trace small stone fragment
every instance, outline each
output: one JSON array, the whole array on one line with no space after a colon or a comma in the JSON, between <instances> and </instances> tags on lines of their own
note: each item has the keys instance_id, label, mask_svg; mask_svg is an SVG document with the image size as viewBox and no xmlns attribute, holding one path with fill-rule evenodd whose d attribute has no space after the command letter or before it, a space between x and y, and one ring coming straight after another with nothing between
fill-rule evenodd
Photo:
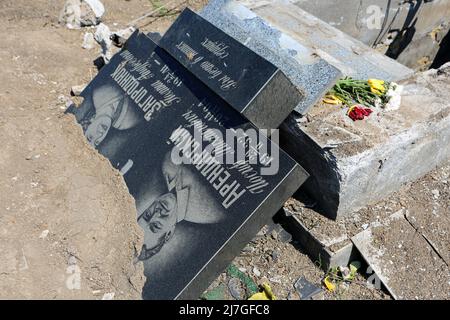
<instances>
[{"instance_id":1,"label":"small stone fragment","mask_svg":"<svg viewBox=\"0 0 450 320\"><path fill-rule=\"evenodd\" d=\"M115 293L113 292L109 293L105 293L102 298L101 300L112 300L114 299Z\"/></svg>"},{"instance_id":2,"label":"small stone fragment","mask_svg":"<svg viewBox=\"0 0 450 320\"><path fill-rule=\"evenodd\" d=\"M72 86L71 90L71 94L74 96L80 96L82 92L86 87L86 85L75 85L77 86Z\"/></svg>"},{"instance_id":3,"label":"small stone fragment","mask_svg":"<svg viewBox=\"0 0 450 320\"><path fill-rule=\"evenodd\" d=\"M235 278L231 278L228 283L228 288L230 293L233 298L237 300L241 300L244 299L245 295L245 291L242 288L241 282L239 279Z\"/></svg>"},{"instance_id":4,"label":"small stone fragment","mask_svg":"<svg viewBox=\"0 0 450 320\"><path fill-rule=\"evenodd\" d=\"M39 237L40 239L44 239L48 236L49 232L49 230L44 230Z\"/></svg>"},{"instance_id":5,"label":"small stone fragment","mask_svg":"<svg viewBox=\"0 0 450 320\"><path fill-rule=\"evenodd\" d=\"M94 48L95 46L95 41L94 36L92 33L88 32L84 34L83 42L82 47L84 49L90 50Z\"/></svg>"},{"instance_id":6,"label":"small stone fragment","mask_svg":"<svg viewBox=\"0 0 450 320\"><path fill-rule=\"evenodd\" d=\"M302 300L307 300L311 299L322 291L322 289L316 286L307 280L306 279L305 277L301 277L295 282L294 286Z\"/></svg>"},{"instance_id":7,"label":"small stone fragment","mask_svg":"<svg viewBox=\"0 0 450 320\"><path fill-rule=\"evenodd\" d=\"M102 23L100 23L97 27L96 31L94 35L94 39L99 43L102 49L102 56L106 64L110 60L112 56L112 52L111 49L112 43L111 36L112 34L109 28L106 24Z\"/></svg>"}]
</instances>

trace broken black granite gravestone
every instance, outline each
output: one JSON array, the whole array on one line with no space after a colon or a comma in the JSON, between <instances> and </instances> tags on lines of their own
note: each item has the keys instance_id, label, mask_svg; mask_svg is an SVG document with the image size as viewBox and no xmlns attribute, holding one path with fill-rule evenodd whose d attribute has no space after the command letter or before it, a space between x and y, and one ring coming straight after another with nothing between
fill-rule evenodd
<instances>
[{"instance_id":1,"label":"broken black granite gravestone","mask_svg":"<svg viewBox=\"0 0 450 320\"><path fill-rule=\"evenodd\" d=\"M206 20L189 9L185 9L164 35L158 44L173 56L184 66L218 95L259 128L272 129L277 128L295 108L304 96L278 68L210 23Z\"/></svg>"},{"instance_id":2,"label":"broken black granite gravestone","mask_svg":"<svg viewBox=\"0 0 450 320\"><path fill-rule=\"evenodd\" d=\"M144 244L138 258L144 262L144 270L147 280L143 293L143 299L196 299L221 272L307 178L307 173L275 144L264 136L254 135L256 128L148 37L136 31L123 47L99 73L81 94L84 100L81 105L70 110L81 125L88 141L120 171L136 203L139 224L144 230ZM240 149L244 158L239 160Z\"/></svg>"}]
</instances>

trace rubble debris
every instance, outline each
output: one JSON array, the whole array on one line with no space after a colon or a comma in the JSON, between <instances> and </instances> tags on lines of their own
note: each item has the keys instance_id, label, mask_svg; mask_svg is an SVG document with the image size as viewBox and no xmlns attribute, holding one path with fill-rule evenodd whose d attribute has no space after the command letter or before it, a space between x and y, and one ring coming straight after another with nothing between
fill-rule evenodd
<instances>
[{"instance_id":1,"label":"rubble debris","mask_svg":"<svg viewBox=\"0 0 450 320\"><path fill-rule=\"evenodd\" d=\"M297 280L304 277L313 284L322 289L321 293L316 295L311 299L315 300L344 298L345 299L390 299L390 296L379 290L361 285L358 283L364 283L364 278L360 273L356 273L355 284L350 284L348 290L338 290L330 294L322 285L324 274L319 265L319 261L312 260L305 254L298 250L297 245L290 243L282 243L278 240L273 239L270 233L262 237L256 237L252 242L255 248L255 252L251 254L243 253L235 259L233 263L239 271L250 275L253 279L270 284L272 290L280 300L297 300L302 299L294 286ZM222 275L213 283L205 294L209 297L211 292L216 290L217 286L221 284L225 286L225 299L232 299L227 286L230 275L222 272ZM256 279L251 270L256 266L261 273L261 278ZM274 262L271 257L274 252L279 252L278 262ZM247 293L246 298L252 295ZM258 292L257 286L254 293Z\"/></svg>"},{"instance_id":2,"label":"rubble debris","mask_svg":"<svg viewBox=\"0 0 450 320\"><path fill-rule=\"evenodd\" d=\"M238 278L245 286L249 295L251 295L258 292L258 287L254 282L252 279L242 272L234 265L230 265L227 270L227 274L232 277Z\"/></svg>"},{"instance_id":3,"label":"rubble debris","mask_svg":"<svg viewBox=\"0 0 450 320\"><path fill-rule=\"evenodd\" d=\"M74 96L80 96L83 91L86 87L86 85L74 85L76 86L72 86L71 91L71 95Z\"/></svg>"},{"instance_id":4,"label":"rubble debris","mask_svg":"<svg viewBox=\"0 0 450 320\"><path fill-rule=\"evenodd\" d=\"M79 0L67 0L59 16L59 23L64 24L67 28L72 29L79 29L81 26L81 1Z\"/></svg>"},{"instance_id":5,"label":"rubble debris","mask_svg":"<svg viewBox=\"0 0 450 320\"><path fill-rule=\"evenodd\" d=\"M39 237L40 239L44 239L48 236L49 232L49 230L46 230L42 231L42 232Z\"/></svg>"},{"instance_id":6,"label":"rubble debris","mask_svg":"<svg viewBox=\"0 0 450 320\"><path fill-rule=\"evenodd\" d=\"M280 250L276 249L272 251L271 255L273 263L276 263L278 260L281 253L280 254Z\"/></svg>"},{"instance_id":7,"label":"rubble debris","mask_svg":"<svg viewBox=\"0 0 450 320\"><path fill-rule=\"evenodd\" d=\"M231 295L231 296L237 300L243 300L245 297L245 291L242 287L242 285L241 281L237 278L231 278L228 282L228 288Z\"/></svg>"},{"instance_id":8,"label":"rubble debris","mask_svg":"<svg viewBox=\"0 0 450 320\"><path fill-rule=\"evenodd\" d=\"M256 277L260 277L261 275L261 273L257 267L254 267L252 271L253 271L253 273Z\"/></svg>"},{"instance_id":9,"label":"rubble debris","mask_svg":"<svg viewBox=\"0 0 450 320\"><path fill-rule=\"evenodd\" d=\"M294 285L294 287L297 291L299 295L301 300L308 300L312 299L316 296L322 292L322 289L313 284L307 280L306 279L306 278L302 276L302 277L297 280Z\"/></svg>"},{"instance_id":10,"label":"rubble debris","mask_svg":"<svg viewBox=\"0 0 450 320\"><path fill-rule=\"evenodd\" d=\"M74 104L74 103L71 98L67 97L63 95L59 95L58 98L58 102L61 104L63 104L59 107L63 110L64 110L68 108Z\"/></svg>"},{"instance_id":11,"label":"rubble debris","mask_svg":"<svg viewBox=\"0 0 450 320\"><path fill-rule=\"evenodd\" d=\"M284 229L279 232L278 237L279 240L284 243L287 243L292 241L292 235L285 230Z\"/></svg>"},{"instance_id":12,"label":"rubble debris","mask_svg":"<svg viewBox=\"0 0 450 320\"><path fill-rule=\"evenodd\" d=\"M431 191L432 195L433 195L434 199L438 199L440 197L440 193L438 189L435 189Z\"/></svg>"},{"instance_id":13,"label":"rubble debris","mask_svg":"<svg viewBox=\"0 0 450 320\"><path fill-rule=\"evenodd\" d=\"M83 39L82 48L88 50L90 50L94 48L95 46L95 42L94 35L91 33L90 32L86 32L84 35Z\"/></svg>"},{"instance_id":14,"label":"rubble debris","mask_svg":"<svg viewBox=\"0 0 450 320\"><path fill-rule=\"evenodd\" d=\"M107 64L112 57L113 54L111 49L112 43L111 37L112 33L107 25L103 23L100 23L97 27L94 36L94 38L101 47L102 49L102 55L101 55L104 60L105 63Z\"/></svg>"},{"instance_id":15,"label":"rubble debris","mask_svg":"<svg viewBox=\"0 0 450 320\"><path fill-rule=\"evenodd\" d=\"M63 8L60 13L59 18L59 22L65 26L70 29L78 29L82 27L89 26L93 26L99 24L103 15L105 11L103 4L98 0L67 0Z\"/></svg>"},{"instance_id":16,"label":"rubble debris","mask_svg":"<svg viewBox=\"0 0 450 320\"><path fill-rule=\"evenodd\" d=\"M100 21L105 12L105 9L103 3L99 0L84 0L90 7L94 13L96 18Z\"/></svg>"},{"instance_id":17,"label":"rubble debris","mask_svg":"<svg viewBox=\"0 0 450 320\"><path fill-rule=\"evenodd\" d=\"M105 293L102 298L101 300L112 300L114 299L115 293L113 292L109 293Z\"/></svg>"},{"instance_id":18,"label":"rubble debris","mask_svg":"<svg viewBox=\"0 0 450 320\"><path fill-rule=\"evenodd\" d=\"M124 29L123 29L113 32L110 37L111 40L114 45L120 48L124 45L126 41L136 29L133 27L129 27Z\"/></svg>"},{"instance_id":19,"label":"rubble debris","mask_svg":"<svg viewBox=\"0 0 450 320\"><path fill-rule=\"evenodd\" d=\"M449 267L417 230L409 223L404 214L405 210L401 209L386 219L353 237L352 241L370 267L368 282L374 282L374 287L380 287L382 282L394 299L449 299L448 284L450 280Z\"/></svg>"}]
</instances>

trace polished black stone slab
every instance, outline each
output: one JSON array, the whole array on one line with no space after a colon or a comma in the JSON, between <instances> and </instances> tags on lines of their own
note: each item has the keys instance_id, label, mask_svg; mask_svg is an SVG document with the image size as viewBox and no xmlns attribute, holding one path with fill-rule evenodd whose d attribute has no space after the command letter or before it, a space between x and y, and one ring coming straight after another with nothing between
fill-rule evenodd
<instances>
[{"instance_id":1,"label":"polished black stone slab","mask_svg":"<svg viewBox=\"0 0 450 320\"><path fill-rule=\"evenodd\" d=\"M240 113L260 128L277 128L300 102L303 96L300 90L292 84L284 74L277 67L242 44L189 9L185 9L158 43L199 79Z\"/></svg>"},{"instance_id":2,"label":"polished black stone slab","mask_svg":"<svg viewBox=\"0 0 450 320\"><path fill-rule=\"evenodd\" d=\"M307 173L292 159L264 136L252 136L255 127L246 119L189 72L169 54L144 34L135 32L121 49L99 73L82 93L84 99L82 104L69 110L81 125L87 140L119 170L136 202L138 224L144 229L144 245L137 259L143 260L147 281L142 293L144 299L197 299L203 291L227 266L240 251L282 206L307 178ZM239 150L245 155L242 162L237 162Z\"/></svg>"}]
</instances>

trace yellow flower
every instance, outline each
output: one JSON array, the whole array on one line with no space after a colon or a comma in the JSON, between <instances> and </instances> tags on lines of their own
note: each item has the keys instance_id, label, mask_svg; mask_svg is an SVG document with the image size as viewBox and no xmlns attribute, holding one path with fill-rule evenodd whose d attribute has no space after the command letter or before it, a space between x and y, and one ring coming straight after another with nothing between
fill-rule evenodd
<instances>
[{"instance_id":1,"label":"yellow flower","mask_svg":"<svg viewBox=\"0 0 450 320\"><path fill-rule=\"evenodd\" d=\"M327 104L335 105L342 104L343 101L337 97L329 94L324 97L322 101Z\"/></svg>"},{"instance_id":2,"label":"yellow flower","mask_svg":"<svg viewBox=\"0 0 450 320\"><path fill-rule=\"evenodd\" d=\"M381 95L384 93L372 87L371 88L371 92L377 95L381 96Z\"/></svg>"},{"instance_id":3,"label":"yellow flower","mask_svg":"<svg viewBox=\"0 0 450 320\"><path fill-rule=\"evenodd\" d=\"M263 284L263 291L261 292L259 292L251 296L248 300L277 300L276 296L273 293L271 287L267 284Z\"/></svg>"},{"instance_id":4,"label":"yellow flower","mask_svg":"<svg viewBox=\"0 0 450 320\"><path fill-rule=\"evenodd\" d=\"M331 292L335 291L336 287L335 284L333 284L328 276L324 279L324 283L327 289Z\"/></svg>"},{"instance_id":5,"label":"yellow flower","mask_svg":"<svg viewBox=\"0 0 450 320\"><path fill-rule=\"evenodd\" d=\"M385 83L385 81L377 79L370 79L369 78L368 83L371 89L371 92L378 95L383 95L381 94L385 93L386 89L384 85Z\"/></svg>"}]
</instances>

